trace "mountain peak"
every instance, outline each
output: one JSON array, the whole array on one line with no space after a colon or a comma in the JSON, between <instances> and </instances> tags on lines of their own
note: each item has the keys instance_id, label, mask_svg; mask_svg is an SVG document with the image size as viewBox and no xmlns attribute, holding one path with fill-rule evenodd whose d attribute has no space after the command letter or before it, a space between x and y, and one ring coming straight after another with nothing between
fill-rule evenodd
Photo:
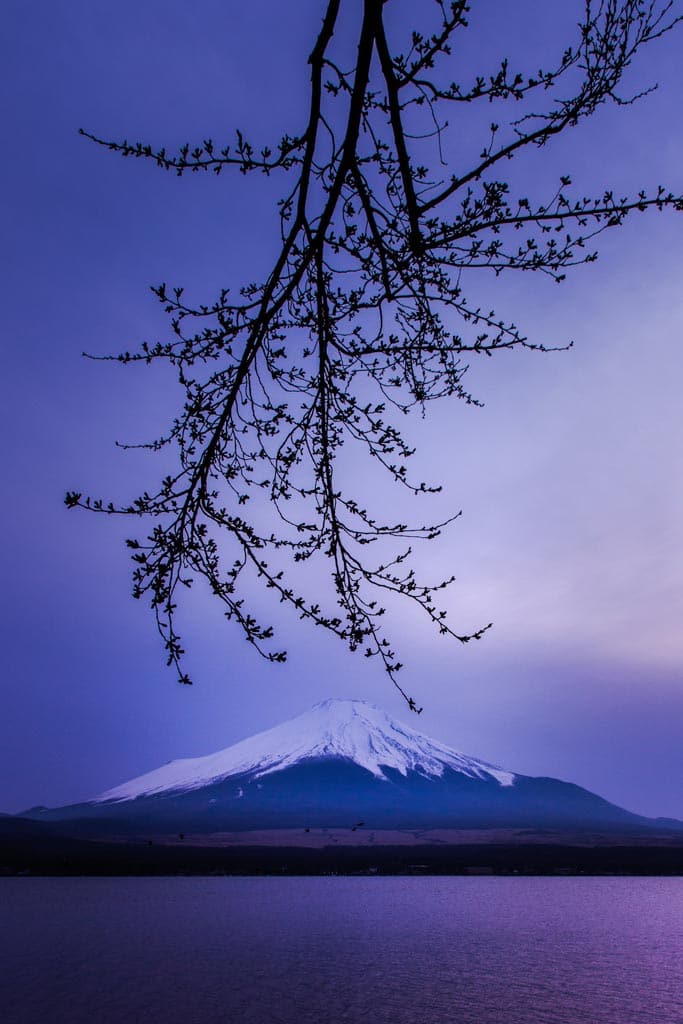
<instances>
[{"instance_id":1,"label":"mountain peak","mask_svg":"<svg viewBox=\"0 0 683 1024\"><path fill-rule=\"evenodd\" d=\"M365 707L378 710L377 705L365 699L357 698L328 698L317 703L313 706L312 710L320 709L324 710L343 709L351 713L357 708Z\"/></svg>"},{"instance_id":2,"label":"mountain peak","mask_svg":"<svg viewBox=\"0 0 683 1024\"><path fill-rule=\"evenodd\" d=\"M350 718L357 714L361 714L365 711L371 711L380 712L379 708L371 702L363 699L341 698L329 698L315 704L306 715L315 712L320 712L340 718Z\"/></svg>"},{"instance_id":3,"label":"mountain peak","mask_svg":"<svg viewBox=\"0 0 683 1024\"><path fill-rule=\"evenodd\" d=\"M329 698L315 704L306 714L317 712L322 713L332 720L343 721L359 717L367 719L390 721L389 716L377 704L364 699L342 698Z\"/></svg>"},{"instance_id":4,"label":"mountain peak","mask_svg":"<svg viewBox=\"0 0 683 1024\"><path fill-rule=\"evenodd\" d=\"M307 761L326 759L338 759L353 762L380 780L387 780L386 770L393 770L403 776L413 773L429 778L441 777L447 769L469 777L508 786L514 783L515 776L493 765L471 758L400 723L374 704L364 700L330 698L319 703L310 710L284 723L208 756L175 761L102 794L96 801L119 801L168 792L187 792L233 776L249 774L256 778L286 769Z\"/></svg>"}]
</instances>

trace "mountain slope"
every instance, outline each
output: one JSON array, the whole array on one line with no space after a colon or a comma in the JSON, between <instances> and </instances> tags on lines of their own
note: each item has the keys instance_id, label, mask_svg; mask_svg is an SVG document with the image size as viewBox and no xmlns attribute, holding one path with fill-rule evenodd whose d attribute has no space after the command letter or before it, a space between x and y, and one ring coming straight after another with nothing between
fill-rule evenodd
<instances>
[{"instance_id":1,"label":"mountain slope","mask_svg":"<svg viewBox=\"0 0 683 1024\"><path fill-rule=\"evenodd\" d=\"M621 809L580 787L553 779L522 776L470 757L397 722L368 702L329 700L290 721L209 756L176 761L109 790L87 803L53 810L37 809L28 815L43 820L70 821L82 831L95 833L214 832L260 829L331 827L353 828L361 822L370 829L451 828L643 829L658 827L655 822Z\"/></svg>"},{"instance_id":2,"label":"mountain slope","mask_svg":"<svg viewBox=\"0 0 683 1024\"><path fill-rule=\"evenodd\" d=\"M365 701L326 700L302 715L209 756L175 761L108 791L96 798L97 802L118 801L173 792L188 792L233 776L252 775L259 778L311 760L338 759L349 761L372 774L377 779L387 780L387 768L404 776L413 771L427 778L440 778L448 768L470 778L492 781L508 786L513 784L514 774L466 756L391 719L385 712Z\"/></svg>"}]
</instances>

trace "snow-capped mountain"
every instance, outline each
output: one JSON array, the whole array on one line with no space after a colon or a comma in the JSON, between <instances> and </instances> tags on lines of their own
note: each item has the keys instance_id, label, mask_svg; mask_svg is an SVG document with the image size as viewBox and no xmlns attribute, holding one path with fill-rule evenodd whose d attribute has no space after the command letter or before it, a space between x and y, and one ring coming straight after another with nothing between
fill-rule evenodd
<instances>
[{"instance_id":1,"label":"snow-capped mountain","mask_svg":"<svg viewBox=\"0 0 683 1024\"><path fill-rule=\"evenodd\" d=\"M208 756L172 761L162 767L105 792L96 798L97 802L123 801L155 795L187 792L223 781L232 776L249 775L256 779L316 759L339 759L352 763L385 782L391 769L404 777L413 772L426 778L441 778L447 768L471 779L479 779L510 787L516 776L497 767L464 755L390 718L384 711L367 701L330 699L318 704L308 711L282 724Z\"/></svg>"},{"instance_id":2,"label":"snow-capped mountain","mask_svg":"<svg viewBox=\"0 0 683 1024\"><path fill-rule=\"evenodd\" d=\"M656 823L618 808L583 788L551 778L533 778L511 772L465 755L394 720L377 707L364 701L327 700L296 718L208 756L174 761L107 791L87 803L55 809L36 809L26 815L43 820L63 821L91 833L210 833L257 829L353 827L362 822L369 828L389 829L470 828L531 828L572 829L649 828Z\"/></svg>"}]
</instances>

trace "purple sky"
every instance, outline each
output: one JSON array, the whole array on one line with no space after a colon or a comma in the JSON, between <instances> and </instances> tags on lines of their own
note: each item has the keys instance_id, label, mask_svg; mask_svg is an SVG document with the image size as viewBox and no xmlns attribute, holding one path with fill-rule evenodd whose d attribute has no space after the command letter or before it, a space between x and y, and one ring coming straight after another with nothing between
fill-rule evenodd
<instances>
[{"instance_id":1,"label":"purple sky","mask_svg":"<svg viewBox=\"0 0 683 1024\"><path fill-rule=\"evenodd\" d=\"M493 619L496 627L478 644L452 647L401 609L395 621L406 666L403 683L426 707L420 720L412 717L378 667L287 618L281 628L290 636L288 665L268 667L202 596L188 605L185 622L195 688L179 687L166 667L148 611L130 598L127 526L63 509L67 487L126 499L160 475L148 456L114 450L113 440L139 440L158 433L172 413L177 391L161 372L82 360L81 351L113 352L165 334L165 322L146 286L163 280L184 285L197 301L211 300L219 287L265 268L277 234L271 211L283 179L196 176L180 180L139 162L123 161L78 138L77 127L164 144L213 137L227 142L235 125L263 142L300 127L307 54L322 11L322 0L241 4L227 0L125 0L100 4L89 0L5 0L1 62L10 84L3 103L2 217L4 478L3 699L0 751L0 811L76 801L175 757L208 753L299 712L325 696L367 697L432 736L518 772L565 777L642 814L683 816L683 428L681 415L683 219L673 213L641 215L603 240L599 264L578 270L560 287L537 277L481 278L475 288L539 340L577 342L570 353L543 356L518 352L472 367L469 383L486 407L443 405L412 425L425 474L447 484L435 510L464 509L450 534L423 552L426 577L447 565L459 578L450 602L452 623L469 630ZM632 81L636 89L658 79L661 89L630 109L606 108L543 155L549 164L528 163L529 189L552 173L573 172L578 188L632 190L661 183L683 192L682 35L680 31L645 52ZM520 1L514 23L504 0L473 3L476 53L485 52L486 29L500 32L490 50L501 55L506 44L529 71L558 51L582 4L563 3L561 26L554 6Z\"/></svg>"}]
</instances>

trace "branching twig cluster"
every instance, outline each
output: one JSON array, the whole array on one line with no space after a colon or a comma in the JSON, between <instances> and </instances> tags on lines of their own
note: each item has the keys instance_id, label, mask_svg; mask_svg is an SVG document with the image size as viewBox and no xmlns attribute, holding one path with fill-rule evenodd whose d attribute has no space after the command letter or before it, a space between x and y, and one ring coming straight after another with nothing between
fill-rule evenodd
<instances>
[{"instance_id":1,"label":"branching twig cluster","mask_svg":"<svg viewBox=\"0 0 683 1024\"><path fill-rule=\"evenodd\" d=\"M508 62L471 82L443 81L451 53L466 44L469 4L437 0L426 13L438 15L432 32L413 31L408 48L397 52L386 37L385 16L391 0L364 0L354 67L343 71L333 59L333 43L346 0L329 0L310 58L310 109L301 131L258 153L240 132L234 146L216 147L211 139L172 153L143 144L89 138L125 156L145 158L180 175L189 171L287 173L291 184L279 205L282 248L268 276L261 282L223 291L210 306L188 306L181 288L154 288L171 319L172 338L114 357L123 362L168 360L185 390L185 404L167 434L148 447L175 447L177 471L129 505L114 506L69 491L66 504L143 518L151 523L143 538L131 539L135 596L149 598L171 663L188 683L175 617L179 589L201 576L249 641L270 661L283 661L286 652L272 647L273 629L256 618L245 601L250 573L299 614L380 661L413 710L420 710L396 680L401 665L384 631L385 595L399 595L416 604L440 631L463 642L480 637L488 626L469 634L454 631L435 599L453 577L432 586L419 583L411 566L411 540L436 537L446 525L382 524L340 480L338 456L343 445L359 445L392 480L415 494L437 490L411 478L407 466L412 450L396 424L404 414L442 396L474 401L462 384L468 354L517 347L538 348L512 323L469 301L462 282L470 269L539 271L561 282L568 268L596 259L590 243L606 228L619 225L632 210L683 208L683 199L662 188L630 198L604 194L574 198L569 177L562 177L553 196L542 200L514 195L503 169L520 151L544 147L553 137L585 120L606 102L631 103L618 92L624 73L641 47L665 34L680 20L671 3L649 0L586 0L576 39L554 67L527 75L512 70ZM491 104L499 120L487 126L482 148L475 161L443 177L444 112L463 104ZM337 607L328 609L295 585L295 566L322 555L331 565ZM249 503L256 493L277 512L277 529L262 528ZM390 557L373 559L371 544L384 538L402 542ZM430 140L434 150L430 167L416 161ZM419 144L412 128L424 125Z\"/></svg>"}]
</instances>

